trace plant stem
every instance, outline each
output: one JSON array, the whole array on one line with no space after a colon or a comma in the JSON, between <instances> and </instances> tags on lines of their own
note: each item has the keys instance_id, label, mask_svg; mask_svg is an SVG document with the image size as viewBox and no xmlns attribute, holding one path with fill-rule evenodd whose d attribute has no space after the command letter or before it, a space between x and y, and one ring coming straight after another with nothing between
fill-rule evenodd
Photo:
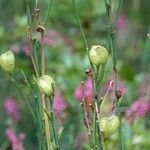
<instances>
[{"instance_id":1,"label":"plant stem","mask_svg":"<svg viewBox=\"0 0 150 150\"><path fill-rule=\"evenodd\" d=\"M53 97L52 95L49 101L50 101L50 106L51 112L50 119L53 132L53 136L55 145L57 148L58 150L59 148L58 141L58 137L56 133L56 124L54 116L53 105Z\"/></svg>"},{"instance_id":2,"label":"plant stem","mask_svg":"<svg viewBox=\"0 0 150 150\"><path fill-rule=\"evenodd\" d=\"M44 26L46 26L48 19L49 18L52 7L53 0L49 0L49 6L47 16L45 20Z\"/></svg>"},{"instance_id":3,"label":"plant stem","mask_svg":"<svg viewBox=\"0 0 150 150\"><path fill-rule=\"evenodd\" d=\"M42 103L43 112L45 125L45 130L47 147L48 150L51 150L51 146L50 142L51 144L51 139L50 135L51 135L49 123L49 119L47 114L44 112L47 110L46 103L45 94L43 93L41 93ZM41 32L41 75L44 75L45 73L45 56L43 44L44 38L44 32Z\"/></svg>"},{"instance_id":4,"label":"plant stem","mask_svg":"<svg viewBox=\"0 0 150 150\"><path fill-rule=\"evenodd\" d=\"M84 31L82 26L80 18L78 12L75 0L72 0L73 6L77 20L78 20L78 24L80 29L83 40L84 44L88 57L91 67L93 68L93 65L90 59L89 54L89 50L88 45Z\"/></svg>"},{"instance_id":5,"label":"plant stem","mask_svg":"<svg viewBox=\"0 0 150 150\"><path fill-rule=\"evenodd\" d=\"M112 8L111 10L112 6L112 0L105 0L105 4L106 10L108 21L108 46L111 50L113 62L113 67L115 78L114 80L115 92L117 91L117 66L116 51L117 48L115 38L115 29L116 23L120 13L122 5L123 5L123 0L119 0L119 2L117 10L115 15L115 19L113 21L112 18L112 14L111 16ZM123 142L122 138L121 125L121 116L119 111L120 124L119 131L118 130L119 134L119 140L120 150L123 150L123 146L122 148ZM117 110L118 112L120 108L120 106L117 106ZM117 96L116 99L115 105L117 105Z\"/></svg>"},{"instance_id":6,"label":"plant stem","mask_svg":"<svg viewBox=\"0 0 150 150\"><path fill-rule=\"evenodd\" d=\"M24 93L22 88L21 87L17 82L13 76L11 76L11 80L16 86L20 92L23 97L23 98L31 113L34 120L35 125L36 123L36 119L33 109L32 111L32 107L31 107L29 102Z\"/></svg>"},{"instance_id":7,"label":"plant stem","mask_svg":"<svg viewBox=\"0 0 150 150\"><path fill-rule=\"evenodd\" d=\"M46 141L47 146L47 150L51 150L51 139L50 134L51 136L50 132L49 119L47 113L44 111L47 111L45 99L45 94L42 93L41 98L42 96L42 102L43 116L44 114L43 118L44 116L45 130L46 139L47 143Z\"/></svg>"}]
</instances>

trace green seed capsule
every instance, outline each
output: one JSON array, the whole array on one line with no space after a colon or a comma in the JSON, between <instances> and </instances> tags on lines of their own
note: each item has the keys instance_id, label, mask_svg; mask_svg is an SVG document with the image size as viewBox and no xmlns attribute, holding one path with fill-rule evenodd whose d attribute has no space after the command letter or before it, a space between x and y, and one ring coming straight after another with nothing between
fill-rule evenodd
<instances>
[{"instance_id":1,"label":"green seed capsule","mask_svg":"<svg viewBox=\"0 0 150 150\"><path fill-rule=\"evenodd\" d=\"M0 65L5 72L12 72L14 70L15 62L15 57L13 52L9 50L10 51L8 51L4 53L0 56Z\"/></svg>"},{"instance_id":2,"label":"green seed capsule","mask_svg":"<svg viewBox=\"0 0 150 150\"><path fill-rule=\"evenodd\" d=\"M93 45L89 52L89 56L92 63L97 66L102 65L107 62L108 56L108 52L106 48L102 46L98 45L94 45L94 47Z\"/></svg>"},{"instance_id":3,"label":"green seed capsule","mask_svg":"<svg viewBox=\"0 0 150 150\"><path fill-rule=\"evenodd\" d=\"M53 78L47 75L45 75L41 76L38 80L37 78L37 83L39 88L42 92L48 96L50 96L53 92L54 81Z\"/></svg>"},{"instance_id":4,"label":"green seed capsule","mask_svg":"<svg viewBox=\"0 0 150 150\"><path fill-rule=\"evenodd\" d=\"M102 133L103 131L104 138L108 138L109 137L114 133L116 132L120 124L119 118L116 116L114 115L110 117L105 117L101 118L100 122L100 126Z\"/></svg>"}]
</instances>

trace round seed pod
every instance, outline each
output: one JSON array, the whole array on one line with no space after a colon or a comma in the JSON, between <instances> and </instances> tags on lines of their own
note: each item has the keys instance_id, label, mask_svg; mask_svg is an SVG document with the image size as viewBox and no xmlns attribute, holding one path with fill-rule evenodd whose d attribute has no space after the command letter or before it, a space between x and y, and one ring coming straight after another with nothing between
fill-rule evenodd
<instances>
[{"instance_id":1,"label":"round seed pod","mask_svg":"<svg viewBox=\"0 0 150 150\"><path fill-rule=\"evenodd\" d=\"M14 70L15 62L15 57L13 52L9 50L10 51L8 51L4 53L0 56L0 65L5 72L9 72L10 73Z\"/></svg>"},{"instance_id":2,"label":"round seed pod","mask_svg":"<svg viewBox=\"0 0 150 150\"><path fill-rule=\"evenodd\" d=\"M53 92L53 87L55 83L54 82L53 78L51 76L47 75L45 75L41 76L41 77L37 79L37 84L39 88L45 95L50 96L52 93L53 95L54 90Z\"/></svg>"},{"instance_id":3,"label":"round seed pod","mask_svg":"<svg viewBox=\"0 0 150 150\"><path fill-rule=\"evenodd\" d=\"M94 47L93 45L89 52L89 56L92 63L93 64L97 66L98 66L102 65L106 63L108 58L108 52L106 48L102 46L98 45L94 45Z\"/></svg>"},{"instance_id":4,"label":"round seed pod","mask_svg":"<svg viewBox=\"0 0 150 150\"><path fill-rule=\"evenodd\" d=\"M100 122L100 126L102 133L103 131L104 138L108 138L109 137L114 133L116 132L120 124L119 118L115 115L114 115L110 117L105 117L101 118Z\"/></svg>"}]
</instances>

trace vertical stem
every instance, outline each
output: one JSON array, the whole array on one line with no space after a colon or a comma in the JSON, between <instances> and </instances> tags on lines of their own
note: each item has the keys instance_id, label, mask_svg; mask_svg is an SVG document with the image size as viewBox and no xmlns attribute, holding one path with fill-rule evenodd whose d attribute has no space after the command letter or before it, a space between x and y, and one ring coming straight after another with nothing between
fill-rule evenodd
<instances>
[{"instance_id":1,"label":"vertical stem","mask_svg":"<svg viewBox=\"0 0 150 150\"><path fill-rule=\"evenodd\" d=\"M45 73L45 56L43 42L44 44L44 32L41 32L41 74L44 75Z\"/></svg>"},{"instance_id":2,"label":"vertical stem","mask_svg":"<svg viewBox=\"0 0 150 150\"><path fill-rule=\"evenodd\" d=\"M77 7L75 1L76 0L72 0L73 6L75 13L78 23L81 33L83 40L84 44L88 57L91 67L93 68L93 64L92 64L90 59L89 56L89 50L88 45L84 31L82 26L80 18L78 12Z\"/></svg>"},{"instance_id":3,"label":"vertical stem","mask_svg":"<svg viewBox=\"0 0 150 150\"><path fill-rule=\"evenodd\" d=\"M48 115L44 112L46 111L47 111L46 103L45 94L43 93L41 93L42 101L43 113L45 114L43 114L44 116L45 128L47 144L47 149L49 150L51 149L51 145L50 142L51 144L51 139L50 134L51 136L50 131L49 120ZM44 32L41 32L41 75L44 75L45 73L45 56L43 43L44 41Z\"/></svg>"},{"instance_id":4,"label":"vertical stem","mask_svg":"<svg viewBox=\"0 0 150 150\"><path fill-rule=\"evenodd\" d=\"M51 150L51 141L50 132L50 128L49 123L48 116L45 111L47 111L45 99L45 94L42 93L42 101L43 113L44 117L45 129L46 139L47 143L46 141L47 145L47 150Z\"/></svg>"},{"instance_id":5,"label":"vertical stem","mask_svg":"<svg viewBox=\"0 0 150 150\"><path fill-rule=\"evenodd\" d=\"M45 20L44 26L46 26L48 19L49 18L52 6L53 0L49 0L49 5L48 3L49 6L47 16Z\"/></svg>"},{"instance_id":6,"label":"vertical stem","mask_svg":"<svg viewBox=\"0 0 150 150\"><path fill-rule=\"evenodd\" d=\"M58 141L58 137L56 133L56 122L54 114L53 105L53 98L54 98L52 95L49 101L50 101L50 106L51 112L50 119L53 132L53 136L55 145L58 150L59 148Z\"/></svg>"},{"instance_id":7,"label":"vertical stem","mask_svg":"<svg viewBox=\"0 0 150 150\"><path fill-rule=\"evenodd\" d=\"M115 19L113 21L111 15L112 9L111 11L112 5L112 0L105 0L106 14L107 12L108 22L108 41L109 47L111 50L112 55L113 59L113 68L115 76L114 82L115 90L116 93L117 89L117 65L116 52L116 48L115 33L115 28L116 22L119 16L121 8L123 4L123 0L119 0L118 7L118 8L115 15ZM119 133L119 142L120 148L118 149L123 150L124 148L123 149L124 142L122 138L121 124L120 122L120 126L118 131ZM121 123L121 121L120 108L120 106L116 106L118 107L117 109L119 112L119 117ZM114 102L115 105L114 108L117 104L117 98Z\"/></svg>"}]
</instances>

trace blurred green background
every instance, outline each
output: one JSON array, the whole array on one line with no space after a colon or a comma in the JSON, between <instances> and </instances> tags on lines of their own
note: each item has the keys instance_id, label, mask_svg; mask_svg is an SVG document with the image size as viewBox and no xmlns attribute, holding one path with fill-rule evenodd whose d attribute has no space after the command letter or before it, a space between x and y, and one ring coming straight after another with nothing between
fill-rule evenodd
<instances>
[{"instance_id":1,"label":"blurred green background","mask_svg":"<svg viewBox=\"0 0 150 150\"><path fill-rule=\"evenodd\" d=\"M45 45L46 61L46 69L47 74L51 74L55 79L58 87L62 90L65 99L68 105L64 119L60 120L64 128L60 141L61 149L63 150L84 149L88 149L84 142L77 148L74 147L76 138L81 134L86 132L86 128L83 123L83 116L80 104L74 97L74 90L85 78L85 71L89 68L89 64L80 31L71 0L54 0L49 18L47 23L45 32L48 39ZM116 34L118 47L117 56L117 61L119 70L118 74L121 80L124 81L127 90L126 94L123 98L123 106L128 107L140 94L139 90L146 79L150 79L150 40L147 36L150 31L150 0L124 0L123 6L116 28ZM15 52L16 58L15 74L17 79L24 87L24 91L34 106L34 99L30 91L21 79L22 77L19 71L24 71L29 81L32 81L32 75L33 71L31 61L26 48L27 39L26 38L27 24L26 1L10 0L0 0L0 53L6 50L10 49ZM37 145L36 130L30 114L23 100L17 91L11 83L7 74L2 71L2 68L0 71L0 140L0 147L5 143L6 138L4 133L9 120L4 109L4 100L9 96L10 96L17 100L21 112L22 118L17 126L17 130L26 133L25 145L25 149L30 150L37 149ZM104 0L77 0L77 5L83 27L85 32L89 47L96 44L104 45L105 47L107 40L107 21ZM150 146L150 115L147 113L146 117L139 118L135 120L134 125L131 126L127 123L125 123L124 128L125 137L127 138L127 149L141 150L148 150ZM47 0L43 1L39 1L38 5L41 12L41 20L44 22L47 16L50 1ZM107 65L105 80L106 82L113 73L111 55ZM107 145L109 149L118 143L115 137L108 141ZM35 1L31 1L31 10L33 10L35 5ZM113 0L113 5L117 5L117 0ZM142 140L133 140L141 136L142 136ZM146 86L150 86L150 81L146 83ZM150 99L148 98L148 102L150 103Z\"/></svg>"}]
</instances>

